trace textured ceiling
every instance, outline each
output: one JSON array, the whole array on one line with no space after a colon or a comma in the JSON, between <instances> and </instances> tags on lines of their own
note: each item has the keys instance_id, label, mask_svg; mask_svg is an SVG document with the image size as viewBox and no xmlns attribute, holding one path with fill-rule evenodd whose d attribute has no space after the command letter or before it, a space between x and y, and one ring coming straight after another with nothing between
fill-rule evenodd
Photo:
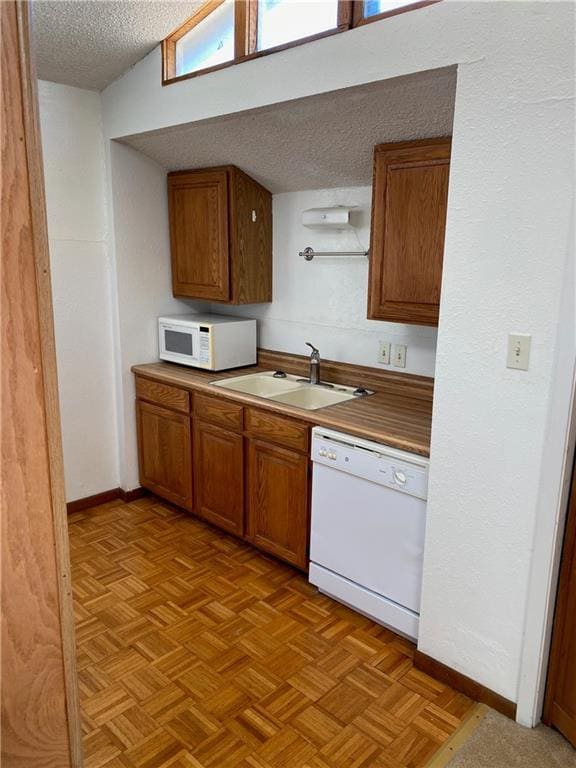
<instances>
[{"instance_id":1,"label":"textured ceiling","mask_svg":"<svg viewBox=\"0 0 576 768\"><path fill-rule=\"evenodd\" d=\"M452 131L456 77L455 69L442 69L285 102L273 106L123 138L123 142L142 152L169 170L206 167L224 164L236 164L259 181L272 192L276 192L370 184L372 176L372 149L376 143L451 135Z\"/></svg>"},{"instance_id":2,"label":"textured ceiling","mask_svg":"<svg viewBox=\"0 0 576 768\"><path fill-rule=\"evenodd\" d=\"M101 90L121 75L155 47L164 38L187 19L204 0L36 0L32 3L34 44L38 78L93 90Z\"/></svg>"}]
</instances>

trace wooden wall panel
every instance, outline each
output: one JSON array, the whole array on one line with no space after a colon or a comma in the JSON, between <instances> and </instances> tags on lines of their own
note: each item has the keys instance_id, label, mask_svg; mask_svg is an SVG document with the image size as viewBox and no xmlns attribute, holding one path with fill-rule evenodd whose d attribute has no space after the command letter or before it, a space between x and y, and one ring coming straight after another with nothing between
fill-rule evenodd
<instances>
[{"instance_id":1,"label":"wooden wall panel","mask_svg":"<svg viewBox=\"0 0 576 768\"><path fill-rule=\"evenodd\" d=\"M573 471L569 507L563 546L549 665L546 697L543 720L547 724L556 727L576 748L576 467Z\"/></svg>"},{"instance_id":2,"label":"wooden wall panel","mask_svg":"<svg viewBox=\"0 0 576 768\"><path fill-rule=\"evenodd\" d=\"M1 318L2 334L1 422L2 486L1 589L2 617L1 765L7 768L65 768L82 765L75 663L74 636L64 490L43 181L34 78L29 59L28 3L1 2L2 116Z\"/></svg>"}]
</instances>

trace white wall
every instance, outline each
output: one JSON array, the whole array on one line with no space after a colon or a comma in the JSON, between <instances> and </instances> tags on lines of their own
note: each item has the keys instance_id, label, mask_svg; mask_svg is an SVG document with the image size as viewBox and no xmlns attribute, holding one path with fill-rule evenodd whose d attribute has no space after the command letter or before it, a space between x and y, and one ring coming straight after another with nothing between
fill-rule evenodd
<instances>
[{"instance_id":1,"label":"white wall","mask_svg":"<svg viewBox=\"0 0 576 768\"><path fill-rule=\"evenodd\" d=\"M530 647L541 641L546 617L542 603L535 608L528 585L535 531L555 525L563 481L562 461L543 464L542 457L552 449L562 459L568 425L567 381L574 366L553 372L554 360L574 361L573 340L560 330L573 320L559 307L565 275L573 181L574 82L573 5L569 3L446 2L396 16L347 33L164 88L159 84L160 55L157 49L103 92L106 135L127 135L348 86L456 64L458 75L444 277L439 334L424 586L420 645L423 651L516 701L525 714L538 696L534 660ZM513 331L533 333L532 361L529 372L508 371L504 364L506 333ZM552 535L531 580L549 583Z\"/></svg>"},{"instance_id":2,"label":"white wall","mask_svg":"<svg viewBox=\"0 0 576 768\"><path fill-rule=\"evenodd\" d=\"M157 316L170 313L181 314L194 311L201 303L179 301L172 297L166 182L166 171L155 163L131 148L116 142L109 142L108 147L112 232L112 253L114 265L114 298L115 356L117 372L117 395L119 406L118 430L120 451L119 464L121 487L128 491L139 486L138 475L134 396L134 378L130 370L133 364L158 361Z\"/></svg>"},{"instance_id":3,"label":"white wall","mask_svg":"<svg viewBox=\"0 0 576 768\"><path fill-rule=\"evenodd\" d=\"M107 230L105 198L105 174L100 95L93 92L46 82L39 82L40 114L45 178L61 415L67 500L71 501L118 487L118 471L110 287L110 271L106 245Z\"/></svg>"},{"instance_id":4,"label":"white wall","mask_svg":"<svg viewBox=\"0 0 576 768\"><path fill-rule=\"evenodd\" d=\"M273 303L227 308L212 304L212 311L256 317L259 321L259 347L300 354L309 354L304 342L309 341L319 348L323 358L430 376L434 375L436 329L367 320L368 259L355 260L317 259L309 263L297 255L307 246L326 251L368 250L370 238L371 187L358 187L277 194L273 198L273 280ZM359 208L352 214L355 225L355 231L321 232L304 227L301 222L302 210L332 205L355 205ZM406 370L378 364L379 343L380 339L408 345Z\"/></svg>"},{"instance_id":5,"label":"white wall","mask_svg":"<svg viewBox=\"0 0 576 768\"><path fill-rule=\"evenodd\" d=\"M574 178L574 109L571 70L574 54L568 5L547 17L535 8L520 36L511 29L492 56L458 71L448 222L437 360L427 538L420 648L516 702L523 651L531 559L539 520L553 521L561 485L562 458L569 415L568 397L573 364L555 372L556 356L574 360L573 335L564 333L563 326L572 319L560 314L563 285L570 280L566 257L574 245L569 240ZM507 333L532 333L530 371L520 372L505 368ZM552 431L549 423L558 374L561 379L559 408ZM502 9L502 23L514 21L514 7ZM557 457L553 466L542 458L549 450Z\"/></svg>"}]
</instances>

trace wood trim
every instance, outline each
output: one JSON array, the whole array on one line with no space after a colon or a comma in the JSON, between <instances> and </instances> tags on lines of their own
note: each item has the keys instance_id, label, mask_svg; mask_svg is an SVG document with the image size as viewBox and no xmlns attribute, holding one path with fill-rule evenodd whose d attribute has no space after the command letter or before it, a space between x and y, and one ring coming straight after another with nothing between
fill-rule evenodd
<instances>
[{"instance_id":1,"label":"wood trim","mask_svg":"<svg viewBox=\"0 0 576 768\"><path fill-rule=\"evenodd\" d=\"M190 17L180 26L169 35L167 39L176 42L189 32L192 29L199 24L221 5L226 1L224 0L208 0L200 6L191 17Z\"/></svg>"},{"instance_id":2,"label":"wood trim","mask_svg":"<svg viewBox=\"0 0 576 768\"><path fill-rule=\"evenodd\" d=\"M163 85L173 80L176 75L176 60L175 41L166 38L162 43L161 53L162 57L162 83Z\"/></svg>"},{"instance_id":3,"label":"wood trim","mask_svg":"<svg viewBox=\"0 0 576 768\"><path fill-rule=\"evenodd\" d=\"M121 500L121 488L115 488L89 496L77 499L67 503L67 513L70 514L117 500Z\"/></svg>"},{"instance_id":4,"label":"wood trim","mask_svg":"<svg viewBox=\"0 0 576 768\"><path fill-rule=\"evenodd\" d=\"M23 106L32 221L32 233L36 266L36 291L38 307L44 402L55 548L64 668L65 692L71 762L73 766L82 766L83 754L75 634L75 622L65 495L64 472L53 313L50 263L42 149L38 105L37 80L33 58L30 54L30 3L17 2L21 75L23 89Z\"/></svg>"},{"instance_id":5,"label":"wood trim","mask_svg":"<svg viewBox=\"0 0 576 768\"><path fill-rule=\"evenodd\" d=\"M363 14L364 4L364 0L352 0L352 28L358 26L362 23L364 18Z\"/></svg>"},{"instance_id":6,"label":"wood trim","mask_svg":"<svg viewBox=\"0 0 576 768\"><path fill-rule=\"evenodd\" d=\"M251 53L250 42L255 35L256 31L255 25L256 21L253 12L254 3L245 0L241 2L235 2L234 11L234 58L235 60Z\"/></svg>"},{"instance_id":7,"label":"wood trim","mask_svg":"<svg viewBox=\"0 0 576 768\"><path fill-rule=\"evenodd\" d=\"M176 76L176 43L188 32L196 26L221 5L225 0L207 0L187 21L175 30L162 41L162 85L172 81ZM243 3L235 3L235 13L237 6L243 5Z\"/></svg>"},{"instance_id":8,"label":"wood trim","mask_svg":"<svg viewBox=\"0 0 576 768\"><path fill-rule=\"evenodd\" d=\"M338 5L337 26L340 31L345 31L351 28L353 24L354 10L354 0L338 0Z\"/></svg>"},{"instance_id":9,"label":"wood trim","mask_svg":"<svg viewBox=\"0 0 576 768\"><path fill-rule=\"evenodd\" d=\"M321 364L321 374L323 380L348 386L352 382L361 381L367 388L425 401L431 403L433 399L434 379L412 374L405 374L364 366L322 359ZM309 368L309 356L291 354L258 348L258 365L266 369L278 369L298 375L307 376Z\"/></svg>"},{"instance_id":10,"label":"wood trim","mask_svg":"<svg viewBox=\"0 0 576 768\"><path fill-rule=\"evenodd\" d=\"M234 59L240 58L248 53L247 46L247 41L249 37L249 32L248 28L249 16L247 12L247 5L243 2L235 2L234 7Z\"/></svg>"},{"instance_id":11,"label":"wood trim","mask_svg":"<svg viewBox=\"0 0 576 768\"><path fill-rule=\"evenodd\" d=\"M124 503L129 503L145 497L149 495L147 489L142 487L138 487L127 491L120 488L120 497Z\"/></svg>"},{"instance_id":12,"label":"wood trim","mask_svg":"<svg viewBox=\"0 0 576 768\"><path fill-rule=\"evenodd\" d=\"M570 588L574 589L576 568L576 463L573 469L571 484L569 507L563 543L551 645L543 717L543 722L548 725L555 725L574 744L576 740L576 734L573 723L556 703L556 698L558 683L567 671L566 667L570 664L574 665L575 661L568 658L565 648L568 624L570 620Z\"/></svg>"},{"instance_id":13,"label":"wood trim","mask_svg":"<svg viewBox=\"0 0 576 768\"><path fill-rule=\"evenodd\" d=\"M3 487L2 546L2 756L8 764L57 764L62 767L82 765L82 748L76 667L76 657L59 411L44 187L35 75L30 55L29 3L4 1L0 6L2 42L2 372L2 481ZM43 696L50 687L50 718L45 718Z\"/></svg>"},{"instance_id":14,"label":"wood trim","mask_svg":"<svg viewBox=\"0 0 576 768\"><path fill-rule=\"evenodd\" d=\"M470 698L494 709L509 718L515 720L517 704L448 666L417 650L414 656L414 666L437 680L464 694Z\"/></svg>"},{"instance_id":15,"label":"wood trim","mask_svg":"<svg viewBox=\"0 0 576 768\"><path fill-rule=\"evenodd\" d=\"M146 489L139 487L130 491L126 491L118 487L89 496L78 499L67 503L67 513L72 514L87 509L117 500L126 503L139 499L147 495Z\"/></svg>"},{"instance_id":16,"label":"wood trim","mask_svg":"<svg viewBox=\"0 0 576 768\"><path fill-rule=\"evenodd\" d=\"M247 37L245 55L253 55L257 50L257 35L258 13L258 0L244 0L244 3L247 8Z\"/></svg>"},{"instance_id":17,"label":"wood trim","mask_svg":"<svg viewBox=\"0 0 576 768\"><path fill-rule=\"evenodd\" d=\"M374 153L393 151L407 151L406 156L402 158L402 162L408 162L414 159L421 160L424 165L425 159L418 150L422 147L430 148L430 152L429 156L430 160L437 160L442 163L446 158L445 149L451 150L452 138L449 134L448 136L435 137L427 139L413 140L398 142L390 142L374 145ZM434 147L439 148L440 152L434 152ZM442 0L434 0L434 2L439 2Z\"/></svg>"},{"instance_id":18,"label":"wood trim","mask_svg":"<svg viewBox=\"0 0 576 768\"><path fill-rule=\"evenodd\" d=\"M354 27L362 26L371 23L410 11L416 10L427 6L437 4L443 0L420 0L409 5L404 6L385 12L366 17L363 15L363 0L355 0L354 17Z\"/></svg>"},{"instance_id":19,"label":"wood trim","mask_svg":"<svg viewBox=\"0 0 576 768\"><path fill-rule=\"evenodd\" d=\"M426 764L425 768L443 768L447 765L462 746L467 742L483 720L489 709L486 705L478 703L473 706L465 716L457 730L443 743L438 752L435 753L430 761Z\"/></svg>"},{"instance_id":20,"label":"wood trim","mask_svg":"<svg viewBox=\"0 0 576 768\"><path fill-rule=\"evenodd\" d=\"M255 50L251 53L224 63L181 75L176 75L172 77L164 77L164 71L162 74L162 85L164 86L214 72L249 61L255 60L272 54L280 52L324 38L339 34L345 30L336 28L302 38L271 48L259 51Z\"/></svg>"}]
</instances>

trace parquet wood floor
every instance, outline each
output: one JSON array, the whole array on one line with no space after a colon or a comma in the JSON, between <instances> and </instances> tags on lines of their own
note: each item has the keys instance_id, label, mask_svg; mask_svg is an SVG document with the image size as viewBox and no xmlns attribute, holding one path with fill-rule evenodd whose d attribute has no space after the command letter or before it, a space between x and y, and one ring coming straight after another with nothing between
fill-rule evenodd
<instances>
[{"instance_id":1,"label":"parquet wood floor","mask_svg":"<svg viewBox=\"0 0 576 768\"><path fill-rule=\"evenodd\" d=\"M413 646L403 639L318 593L301 574L236 540L150 497L128 504L114 502L69 516L86 768L421 768L460 724L473 702L412 667Z\"/></svg>"}]
</instances>

